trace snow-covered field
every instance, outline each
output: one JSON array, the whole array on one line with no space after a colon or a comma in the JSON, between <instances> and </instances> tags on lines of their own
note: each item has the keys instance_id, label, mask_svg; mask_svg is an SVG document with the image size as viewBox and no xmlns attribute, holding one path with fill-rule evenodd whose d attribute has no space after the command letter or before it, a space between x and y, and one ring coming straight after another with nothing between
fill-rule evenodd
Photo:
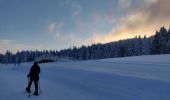
<instances>
[{"instance_id":1,"label":"snow-covered field","mask_svg":"<svg viewBox=\"0 0 170 100\"><path fill-rule=\"evenodd\" d=\"M41 93L39 97L32 96L28 99L28 95L25 91L25 87L27 86L27 81L28 81L26 76L29 71L30 67L33 64L31 63L20 64L19 66L11 65L0 65L0 100L61 100L170 100L170 55L155 55L151 56L129 57L122 58L106 59L99 60L81 61L57 62L56 63L42 64L40 65L42 73L41 72L40 79ZM32 92L34 91L34 87L32 85Z\"/></svg>"}]
</instances>

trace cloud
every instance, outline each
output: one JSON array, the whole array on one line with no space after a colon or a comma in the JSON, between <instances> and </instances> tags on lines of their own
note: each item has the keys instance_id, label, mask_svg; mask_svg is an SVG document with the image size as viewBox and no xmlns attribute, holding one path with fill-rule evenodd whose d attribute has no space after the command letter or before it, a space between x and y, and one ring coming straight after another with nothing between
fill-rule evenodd
<instances>
[{"instance_id":1,"label":"cloud","mask_svg":"<svg viewBox=\"0 0 170 100\"><path fill-rule=\"evenodd\" d=\"M79 17L79 16L81 12L82 7L81 6L78 2L75 1L71 3L71 7L73 10L72 14L72 18L74 18Z\"/></svg>"},{"instance_id":2,"label":"cloud","mask_svg":"<svg viewBox=\"0 0 170 100\"><path fill-rule=\"evenodd\" d=\"M56 24L55 23L51 23L48 27L49 32L54 32Z\"/></svg>"},{"instance_id":3,"label":"cloud","mask_svg":"<svg viewBox=\"0 0 170 100\"><path fill-rule=\"evenodd\" d=\"M149 5L154 3L158 1L159 0L144 0L146 6L148 3Z\"/></svg>"},{"instance_id":4,"label":"cloud","mask_svg":"<svg viewBox=\"0 0 170 100\"><path fill-rule=\"evenodd\" d=\"M77 2L79 1L73 0L61 0L63 1L58 4L61 6L69 6L72 11L72 15L71 13L72 18L80 17L79 16L80 12L81 14L81 10L82 6Z\"/></svg>"},{"instance_id":5,"label":"cloud","mask_svg":"<svg viewBox=\"0 0 170 100\"><path fill-rule=\"evenodd\" d=\"M71 33L67 35L63 35L58 38L56 38L57 45L61 48L66 48L67 46L67 48L71 46L75 46L75 45L79 47L82 45L83 40L72 33Z\"/></svg>"},{"instance_id":6,"label":"cloud","mask_svg":"<svg viewBox=\"0 0 170 100\"><path fill-rule=\"evenodd\" d=\"M100 35L100 33L94 33L96 34L92 37L86 40L85 41L85 42L89 41L92 43L102 43L114 41L122 39L131 38L136 36L137 35L142 35L142 36L146 34L148 36L155 34L155 31L159 29L161 26L170 27L170 19L169 21L170 15L170 8L169 3L170 5L170 0L151 0L149 3L149 0L147 0L141 8L137 8L123 17L118 20L117 22L117 26L112 28L111 32L105 33L107 35ZM121 2L123 2L122 0Z\"/></svg>"},{"instance_id":7,"label":"cloud","mask_svg":"<svg viewBox=\"0 0 170 100\"><path fill-rule=\"evenodd\" d=\"M48 27L48 32L54 35L56 38L60 36L61 35L61 31L64 25L64 23L60 21L61 22L58 22L54 23L54 22L49 24Z\"/></svg>"},{"instance_id":8,"label":"cloud","mask_svg":"<svg viewBox=\"0 0 170 100\"><path fill-rule=\"evenodd\" d=\"M79 15L80 11L79 10L75 10L72 14L72 16L73 18Z\"/></svg>"},{"instance_id":9,"label":"cloud","mask_svg":"<svg viewBox=\"0 0 170 100\"><path fill-rule=\"evenodd\" d=\"M60 21L61 22L54 22L49 24L48 27L48 32L55 38L56 42L56 43L60 49L68 47L72 45L73 47L73 45L80 46L82 43L82 39L76 36L74 33L70 32L68 33L63 31L62 29L65 29L64 24L64 23Z\"/></svg>"},{"instance_id":10,"label":"cloud","mask_svg":"<svg viewBox=\"0 0 170 100\"><path fill-rule=\"evenodd\" d=\"M126 9L130 8L132 1L133 0L118 0L118 3L121 8Z\"/></svg>"},{"instance_id":11,"label":"cloud","mask_svg":"<svg viewBox=\"0 0 170 100\"><path fill-rule=\"evenodd\" d=\"M41 46L33 45L29 45L16 42L18 41L12 40L2 39L4 40L0 40L0 50L1 52L0 53L4 53L8 50L12 51L14 53L18 52L16 51L27 50L36 50L37 49L42 50L42 47Z\"/></svg>"},{"instance_id":12,"label":"cloud","mask_svg":"<svg viewBox=\"0 0 170 100\"><path fill-rule=\"evenodd\" d=\"M95 12L92 14L92 18L94 21L94 23L100 24L98 23L104 22L110 24L115 24L117 20L116 19L114 16L113 11L106 11L108 12L104 11L106 12Z\"/></svg>"}]
</instances>

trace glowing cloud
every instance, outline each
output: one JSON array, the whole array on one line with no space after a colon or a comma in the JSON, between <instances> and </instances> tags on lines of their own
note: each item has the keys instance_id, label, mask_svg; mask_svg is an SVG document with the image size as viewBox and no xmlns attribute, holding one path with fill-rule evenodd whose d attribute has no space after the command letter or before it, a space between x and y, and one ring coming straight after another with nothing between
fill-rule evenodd
<instances>
[{"instance_id":1,"label":"glowing cloud","mask_svg":"<svg viewBox=\"0 0 170 100\"><path fill-rule=\"evenodd\" d=\"M109 33L106 33L106 35L101 35L96 33L89 39L88 39L84 42L85 44L94 43L104 43L119 40L121 39L132 38L138 35L144 36L145 35L150 36L156 33L154 32L159 29L162 26L164 26L168 28L170 25L170 19L169 21L170 15L170 8L169 3L170 5L170 0L151 0L149 4L146 0L145 3L145 5L141 8L139 8L133 11L129 14L125 16L118 21L117 26L112 29Z\"/></svg>"}]
</instances>

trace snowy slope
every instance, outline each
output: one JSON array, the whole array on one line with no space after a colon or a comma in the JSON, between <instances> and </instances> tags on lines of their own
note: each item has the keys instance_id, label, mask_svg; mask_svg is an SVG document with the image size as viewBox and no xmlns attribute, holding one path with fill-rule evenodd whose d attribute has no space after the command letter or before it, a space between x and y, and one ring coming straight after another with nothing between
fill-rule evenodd
<instances>
[{"instance_id":1,"label":"snowy slope","mask_svg":"<svg viewBox=\"0 0 170 100\"><path fill-rule=\"evenodd\" d=\"M85 61L81 61L59 62L47 64L40 64L42 72L40 76L40 80L41 90L42 91L41 95L37 97L33 96L30 98L28 98L28 95L24 90L27 84L27 80L26 76L29 70L31 63L22 64L18 66L10 65L0 65L0 100L60 100L170 100L170 63L169 58L170 60L170 55L155 55L151 56L130 57L120 58L108 59ZM32 86L32 92L34 89Z\"/></svg>"}]
</instances>

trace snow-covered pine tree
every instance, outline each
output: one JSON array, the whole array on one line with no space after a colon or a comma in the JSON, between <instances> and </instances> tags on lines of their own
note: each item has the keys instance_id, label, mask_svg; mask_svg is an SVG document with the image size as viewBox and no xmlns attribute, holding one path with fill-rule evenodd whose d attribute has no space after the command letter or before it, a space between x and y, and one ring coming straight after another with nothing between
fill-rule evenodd
<instances>
[{"instance_id":1,"label":"snow-covered pine tree","mask_svg":"<svg viewBox=\"0 0 170 100\"><path fill-rule=\"evenodd\" d=\"M3 61L4 55L2 54L0 54L0 63L4 62Z\"/></svg>"},{"instance_id":2,"label":"snow-covered pine tree","mask_svg":"<svg viewBox=\"0 0 170 100\"><path fill-rule=\"evenodd\" d=\"M10 51L6 51L6 52L3 59L3 63L12 63L12 53Z\"/></svg>"},{"instance_id":3,"label":"snow-covered pine tree","mask_svg":"<svg viewBox=\"0 0 170 100\"><path fill-rule=\"evenodd\" d=\"M142 48L142 55L149 55L150 52L151 40L149 40L146 36L146 34L142 40L143 45Z\"/></svg>"},{"instance_id":4,"label":"snow-covered pine tree","mask_svg":"<svg viewBox=\"0 0 170 100\"><path fill-rule=\"evenodd\" d=\"M167 40L167 37L168 33L165 27L162 27L159 32L160 34L159 33L160 37L159 35L159 41L161 48L160 47L161 54L165 54L165 48Z\"/></svg>"},{"instance_id":5,"label":"snow-covered pine tree","mask_svg":"<svg viewBox=\"0 0 170 100\"><path fill-rule=\"evenodd\" d=\"M170 52L170 28L169 28L167 36L167 40L165 52L169 54Z\"/></svg>"},{"instance_id":6,"label":"snow-covered pine tree","mask_svg":"<svg viewBox=\"0 0 170 100\"><path fill-rule=\"evenodd\" d=\"M157 30L156 33L154 37L153 38L151 50L151 54L160 54L161 51L160 50L161 47L159 41L159 34L160 34Z\"/></svg>"}]
</instances>

